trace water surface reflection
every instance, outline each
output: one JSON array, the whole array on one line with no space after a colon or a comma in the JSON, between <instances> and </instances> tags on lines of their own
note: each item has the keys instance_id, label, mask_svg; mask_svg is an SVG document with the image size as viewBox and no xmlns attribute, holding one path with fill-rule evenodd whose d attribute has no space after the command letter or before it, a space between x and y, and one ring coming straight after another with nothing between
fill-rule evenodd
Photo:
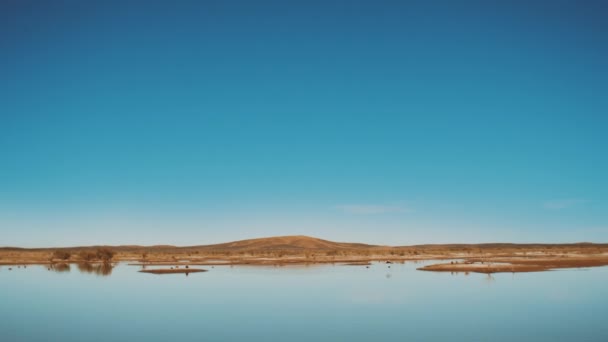
<instances>
[{"instance_id":1,"label":"water surface reflection","mask_svg":"<svg viewBox=\"0 0 608 342\"><path fill-rule=\"evenodd\" d=\"M64 263L61 263L57 264L51 264L48 268L49 271L52 271L60 273L66 272L70 272L71 271L71 267L70 264Z\"/></svg>"},{"instance_id":2,"label":"water surface reflection","mask_svg":"<svg viewBox=\"0 0 608 342\"><path fill-rule=\"evenodd\" d=\"M140 268L123 264L84 263L62 264L40 267L4 267L0 273L0 330L3 341L153 341L252 341L287 340L296 342L325 341L486 341L501 342L524 341L544 342L563 341L608 341L608 326L604 323L608 312L608 267L547 272L507 274L451 274L416 271L419 266L433 261L387 265L383 263L357 266L323 265L304 267L223 266L203 267L209 270L199 276L170 275L159 277L139 273ZM51 324L30 324L26 322L47 322Z\"/></svg>"},{"instance_id":3,"label":"water surface reflection","mask_svg":"<svg viewBox=\"0 0 608 342\"><path fill-rule=\"evenodd\" d=\"M114 266L109 263L100 263L96 264L88 263L77 263L78 270L82 273L87 273L94 274L100 276L107 276L111 275Z\"/></svg>"}]
</instances>

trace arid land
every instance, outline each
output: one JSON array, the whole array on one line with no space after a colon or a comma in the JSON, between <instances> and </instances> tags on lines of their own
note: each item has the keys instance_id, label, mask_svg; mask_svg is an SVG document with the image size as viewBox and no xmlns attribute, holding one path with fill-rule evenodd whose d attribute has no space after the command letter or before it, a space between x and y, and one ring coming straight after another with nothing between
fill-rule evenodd
<instances>
[{"instance_id":1,"label":"arid land","mask_svg":"<svg viewBox=\"0 0 608 342\"><path fill-rule=\"evenodd\" d=\"M370 262L398 263L411 261L438 260L438 263L419 268L418 270L446 272L477 272L481 273L545 271L562 268L596 267L608 265L608 244L581 243L563 244L514 244L506 243L419 245L407 246L381 246L358 243L335 242L304 236L286 236L244 240L219 244L182 247L164 245L154 246L99 246L27 249L12 247L0 247L0 265L18 265L103 262L123 262L137 266L203 266L226 265L282 265L332 263L354 266L368 266ZM100 250L111 251L111 258L99 253Z\"/></svg>"}]
</instances>

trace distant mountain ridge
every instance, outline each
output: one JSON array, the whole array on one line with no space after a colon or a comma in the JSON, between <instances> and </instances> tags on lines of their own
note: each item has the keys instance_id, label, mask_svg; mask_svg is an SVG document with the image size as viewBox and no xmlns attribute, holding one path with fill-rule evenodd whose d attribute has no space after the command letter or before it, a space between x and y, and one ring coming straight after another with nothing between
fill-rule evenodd
<instances>
[{"instance_id":1,"label":"distant mountain ridge","mask_svg":"<svg viewBox=\"0 0 608 342\"><path fill-rule=\"evenodd\" d=\"M9 251L38 251L64 249L69 250L75 250L101 248L111 248L117 251L162 250L203 251L227 251L270 250L335 250L387 248L417 248L422 249L445 248L449 249L474 248L482 248L555 247L577 246L582 247L608 247L606 243L591 243L585 242L550 244L538 243L489 243L467 244L431 244L386 246L348 242L336 242L303 235L295 235L291 236L282 236L248 239L216 244L184 246L162 245L145 246L137 245L120 245L116 246L104 245L61 247L30 248L12 247L0 247L0 250Z\"/></svg>"},{"instance_id":2,"label":"distant mountain ridge","mask_svg":"<svg viewBox=\"0 0 608 342\"><path fill-rule=\"evenodd\" d=\"M163 245L144 246L138 245L124 245L114 246L104 245L84 246L62 247L29 248L13 247L0 247L0 250L30 250L37 251L41 250L72 249L101 248L101 247L110 248L120 251L125 250L138 250L143 249L166 250L170 249L191 250L212 250L235 251L260 250L278 250L282 249L299 250L304 250L306 249L315 250L363 249L368 248L380 247L381 246L358 243L337 242L301 235L294 235L292 236L285 236L269 237L249 239L216 244L204 245L183 246Z\"/></svg>"}]
</instances>

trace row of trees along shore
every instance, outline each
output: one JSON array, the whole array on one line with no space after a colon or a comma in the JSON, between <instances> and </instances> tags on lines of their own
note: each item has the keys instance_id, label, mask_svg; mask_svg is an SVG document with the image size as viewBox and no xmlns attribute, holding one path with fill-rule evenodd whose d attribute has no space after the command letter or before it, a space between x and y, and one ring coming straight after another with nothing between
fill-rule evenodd
<instances>
[{"instance_id":1,"label":"row of trees along shore","mask_svg":"<svg viewBox=\"0 0 608 342\"><path fill-rule=\"evenodd\" d=\"M77 253L77 257L82 261L87 262L100 261L106 263L111 262L114 256L114 252L107 248L99 248L95 251L89 250L83 250ZM72 253L68 251L62 250L57 250L51 255L50 260L52 262L56 260L64 261L68 261L72 259Z\"/></svg>"}]
</instances>

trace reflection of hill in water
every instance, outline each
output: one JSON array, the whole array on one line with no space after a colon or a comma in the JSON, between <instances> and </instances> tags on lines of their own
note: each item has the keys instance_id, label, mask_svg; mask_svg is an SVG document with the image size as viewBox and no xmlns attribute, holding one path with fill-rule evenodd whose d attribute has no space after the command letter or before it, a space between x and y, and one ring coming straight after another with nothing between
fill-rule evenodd
<instances>
[{"instance_id":1,"label":"reflection of hill in water","mask_svg":"<svg viewBox=\"0 0 608 342\"><path fill-rule=\"evenodd\" d=\"M107 276L111 275L113 267L110 263L93 264L89 263L79 263L78 265L77 263L78 269L81 273L89 273L94 274L100 276Z\"/></svg>"}]
</instances>

